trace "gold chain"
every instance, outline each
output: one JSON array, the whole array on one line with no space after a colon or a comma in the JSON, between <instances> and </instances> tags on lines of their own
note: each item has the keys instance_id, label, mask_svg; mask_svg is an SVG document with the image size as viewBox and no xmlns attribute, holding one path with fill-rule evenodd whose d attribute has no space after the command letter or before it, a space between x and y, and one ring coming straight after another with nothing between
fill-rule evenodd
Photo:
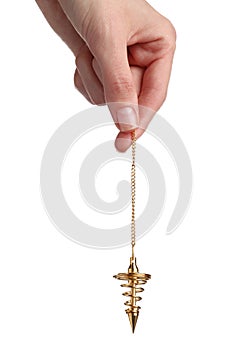
<instances>
[{"instance_id":1,"label":"gold chain","mask_svg":"<svg viewBox=\"0 0 233 350\"><path fill-rule=\"evenodd\" d=\"M134 256L134 248L136 241L136 236L135 217L135 202L136 182L136 169L135 160L136 144L136 140L135 131L134 129L131 133L132 146L132 155L131 174L131 193L132 207L131 226L131 237L132 253L133 258Z\"/></svg>"}]
</instances>

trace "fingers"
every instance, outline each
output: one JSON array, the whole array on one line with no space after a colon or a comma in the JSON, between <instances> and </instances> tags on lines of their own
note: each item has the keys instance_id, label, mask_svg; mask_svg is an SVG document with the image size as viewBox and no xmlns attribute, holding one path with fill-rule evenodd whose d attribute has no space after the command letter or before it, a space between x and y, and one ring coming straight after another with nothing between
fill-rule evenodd
<instances>
[{"instance_id":1,"label":"fingers","mask_svg":"<svg viewBox=\"0 0 233 350\"><path fill-rule=\"evenodd\" d=\"M117 136L115 141L115 145L116 149L120 152L124 152L130 147L132 142L131 137L131 132L125 133L127 132L119 132ZM137 95L140 95L143 77L145 69L137 66L131 66L131 71L133 78L134 83L137 93ZM140 106L138 106L139 110L139 127L135 130L135 135L137 139L142 135L145 130L143 126L143 120L145 124L145 122L148 118L148 115L145 116L145 109ZM148 122L146 125L147 126L149 122L152 118L154 113L152 113Z\"/></svg>"},{"instance_id":2,"label":"fingers","mask_svg":"<svg viewBox=\"0 0 233 350\"><path fill-rule=\"evenodd\" d=\"M129 47L129 64L145 68L139 99L139 105L148 107L156 112L160 108L166 97L168 85L170 77L175 46L176 37L175 30L171 23L166 19L160 17L159 18L161 25L161 35L156 37L152 40L142 43L136 43Z\"/></svg>"},{"instance_id":3,"label":"fingers","mask_svg":"<svg viewBox=\"0 0 233 350\"><path fill-rule=\"evenodd\" d=\"M117 136L115 141L115 145L116 149L120 152L124 152L130 147L132 142L131 137L131 132L119 132ZM130 68L137 95L139 95L141 90L143 76L145 69L137 66L131 66ZM139 113L140 119L141 119L142 117L144 122L146 121L145 125L148 125L149 122L152 118L154 113L151 114L149 120L147 122L148 114L147 116L145 116L145 109L140 106L139 107ZM92 62L92 64L93 68L100 81L102 81L102 76L100 68L95 58ZM136 129L136 138L138 138L142 135L144 131L143 126L143 122L141 122L141 120L139 122L139 126L141 125L142 126Z\"/></svg>"},{"instance_id":4,"label":"fingers","mask_svg":"<svg viewBox=\"0 0 233 350\"><path fill-rule=\"evenodd\" d=\"M77 69L75 70L74 79L74 84L78 91L91 103L92 103L91 99L90 99L89 95L84 86L81 78L79 74Z\"/></svg>"},{"instance_id":5,"label":"fingers","mask_svg":"<svg viewBox=\"0 0 233 350\"><path fill-rule=\"evenodd\" d=\"M101 82L102 84L102 75L100 67L95 58L93 58L92 63L92 67L96 75Z\"/></svg>"},{"instance_id":6,"label":"fingers","mask_svg":"<svg viewBox=\"0 0 233 350\"><path fill-rule=\"evenodd\" d=\"M123 132L128 132L138 127L139 120L138 109L138 98L137 93L128 61L127 52L127 46L121 38L113 39L108 38L107 42L102 44L101 48L97 47L91 48L94 52L96 60L94 66L97 73L101 78L104 88L105 100L108 105L114 121L118 127Z\"/></svg>"},{"instance_id":7,"label":"fingers","mask_svg":"<svg viewBox=\"0 0 233 350\"><path fill-rule=\"evenodd\" d=\"M166 97L169 80L172 66L172 61L173 55L169 54L151 63L145 71L142 84L141 92L139 98L139 103L140 105L148 107L156 112L160 108Z\"/></svg>"},{"instance_id":8,"label":"fingers","mask_svg":"<svg viewBox=\"0 0 233 350\"><path fill-rule=\"evenodd\" d=\"M169 80L171 71L172 63L172 53L166 56L161 58L150 64L148 68L145 71L143 76L141 89L138 101L140 118L139 123L139 127L136 131L136 138L138 139L144 133L155 114L163 103L166 97ZM131 135L129 134L124 135L120 132L117 136L115 143L116 148L121 152L125 151L130 147L131 143Z\"/></svg>"},{"instance_id":9,"label":"fingers","mask_svg":"<svg viewBox=\"0 0 233 350\"><path fill-rule=\"evenodd\" d=\"M154 111L145 107L139 105L139 111L140 119L139 126L136 130L135 133L136 139L140 138L145 131L153 117L154 117L155 113ZM115 141L115 145L116 149L120 152L124 152L131 146L132 142L131 137L131 133L125 133L119 132L117 136Z\"/></svg>"},{"instance_id":10,"label":"fingers","mask_svg":"<svg viewBox=\"0 0 233 350\"><path fill-rule=\"evenodd\" d=\"M139 96L141 88L142 79L144 72L144 68L143 68L136 66L131 65L130 68L134 84L137 95ZM93 58L92 62L92 66L94 71L101 83L102 83L102 76L100 68L95 58Z\"/></svg>"},{"instance_id":11,"label":"fingers","mask_svg":"<svg viewBox=\"0 0 233 350\"><path fill-rule=\"evenodd\" d=\"M138 97L140 94L142 82L143 77L145 69L137 66L132 66L134 65L130 66L131 72L133 79L134 84L136 91ZM139 114L140 116L140 113Z\"/></svg>"},{"instance_id":12,"label":"fingers","mask_svg":"<svg viewBox=\"0 0 233 350\"><path fill-rule=\"evenodd\" d=\"M163 38L148 43L135 45L129 48L129 60L130 64L138 65L140 67L145 67L144 74L142 80L141 89L138 100L140 120L139 123L139 127L136 131L136 138L138 138L144 133L152 119L163 103L166 98L169 81L171 72L173 57L175 49L175 31L171 24L166 20L166 31L167 35ZM116 138L115 145L118 150L122 152L126 151L131 146L131 135L119 133Z\"/></svg>"},{"instance_id":13,"label":"fingers","mask_svg":"<svg viewBox=\"0 0 233 350\"><path fill-rule=\"evenodd\" d=\"M87 46L86 47L82 49L81 53L79 55L76 59L76 66L81 79L87 93L92 103L97 105L102 104L105 102L104 96L104 92L103 87L94 70L92 66L93 57Z\"/></svg>"}]
</instances>

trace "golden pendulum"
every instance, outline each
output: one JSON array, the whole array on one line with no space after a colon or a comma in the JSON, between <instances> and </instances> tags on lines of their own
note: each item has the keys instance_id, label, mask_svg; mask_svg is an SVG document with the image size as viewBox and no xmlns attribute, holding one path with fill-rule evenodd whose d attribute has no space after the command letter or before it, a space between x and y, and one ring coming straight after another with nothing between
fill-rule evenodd
<instances>
[{"instance_id":1,"label":"golden pendulum","mask_svg":"<svg viewBox=\"0 0 233 350\"><path fill-rule=\"evenodd\" d=\"M134 253L134 249L136 241L135 218L135 207L136 171L135 161L136 141L135 130L131 132L132 144L132 153L131 176L131 192L132 206L131 229L131 238L132 254L130 260L130 264L128 269L128 273L120 273L112 277L128 282L121 285L130 289L122 294L125 296L130 298L124 303L128 308L125 310L128 316L131 326L133 334L134 333L139 313L140 306L137 305L137 302L143 298L137 295L145 290L140 286L146 283L151 277L151 275L143 273L139 273L139 270L136 263L136 258Z\"/></svg>"}]
</instances>

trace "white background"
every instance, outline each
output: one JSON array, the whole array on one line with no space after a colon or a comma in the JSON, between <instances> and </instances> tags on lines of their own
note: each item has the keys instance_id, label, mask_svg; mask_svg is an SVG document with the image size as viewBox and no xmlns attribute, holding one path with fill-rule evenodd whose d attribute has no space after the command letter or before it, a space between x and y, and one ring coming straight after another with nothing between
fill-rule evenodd
<instances>
[{"instance_id":1,"label":"white background","mask_svg":"<svg viewBox=\"0 0 233 350\"><path fill-rule=\"evenodd\" d=\"M122 290L112 275L128 267L129 247L106 251L85 248L68 240L58 232L46 215L40 198L39 179L40 163L44 149L49 139L58 126L74 114L90 106L73 86L74 57L50 29L33 1L9 1L1 4L0 21L1 45L0 66L1 102L0 149L1 153L0 194L1 207L0 240L0 346L1 350L18 349L92 349L97 347L106 350L132 347L138 350L142 348L165 350L176 348L180 350L205 349L232 349L233 308L232 255L233 240L232 207L233 190L232 153L233 146L232 129L233 110L232 105L233 58L232 41L233 32L230 1L185 1L150 1L157 9L172 21L177 31L177 47L169 93L166 102L160 112L175 128L183 139L191 157L194 175L194 185L192 202L187 216L176 232L169 236L164 233L164 225L157 226L138 243L139 268L153 275L143 294L142 308L135 335L133 337L124 310Z\"/></svg>"}]
</instances>

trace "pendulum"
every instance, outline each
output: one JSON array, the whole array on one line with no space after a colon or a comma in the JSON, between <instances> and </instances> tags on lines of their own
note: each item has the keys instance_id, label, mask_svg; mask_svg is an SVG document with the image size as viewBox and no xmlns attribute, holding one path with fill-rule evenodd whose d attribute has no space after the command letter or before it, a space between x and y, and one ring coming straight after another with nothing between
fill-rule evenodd
<instances>
[{"instance_id":1,"label":"pendulum","mask_svg":"<svg viewBox=\"0 0 233 350\"><path fill-rule=\"evenodd\" d=\"M136 258L134 253L134 249L136 241L135 218L135 206L136 172L135 157L136 145L136 141L135 130L131 132L132 146L132 153L131 176L131 197L132 205L131 228L131 241L132 253L130 259L130 264L127 273L119 273L113 277L123 281L128 281L120 286L128 288L128 291L124 292L123 295L129 298L124 304L127 306L126 313L128 316L133 334L135 329L139 313L140 306L136 303L142 299L138 294L145 290L140 286L144 284L151 278L151 275L144 273L140 273L136 263Z\"/></svg>"},{"instance_id":2,"label":"pendulum","mask_svg":"<svg viewBox=\"0 0 233 350\"><path fill-rule=\"evenodd\" d=\"M127 273L119 273L113 277L123 281L128 281L120 286L129 288L130 289L122 294L125 296L130 298L124 303L128 308L125 310L129 318L129 319L133 334L135 329L139 313L140 306L137 305L137 302L143 298L137 295L145 290L140 286L146 283L151 277L151 275L143 273L139 273L139 270L136 263L136 258L134 253L134 249L136 241L135 218L135 205L136 175L135 155L136 147L136 141L135 130L131 132L132 146L132 153L131 176L131 197L132 205L131 228L131 241L132 253L130 259L130 264Z\"/></svg>"}]
</instances>

